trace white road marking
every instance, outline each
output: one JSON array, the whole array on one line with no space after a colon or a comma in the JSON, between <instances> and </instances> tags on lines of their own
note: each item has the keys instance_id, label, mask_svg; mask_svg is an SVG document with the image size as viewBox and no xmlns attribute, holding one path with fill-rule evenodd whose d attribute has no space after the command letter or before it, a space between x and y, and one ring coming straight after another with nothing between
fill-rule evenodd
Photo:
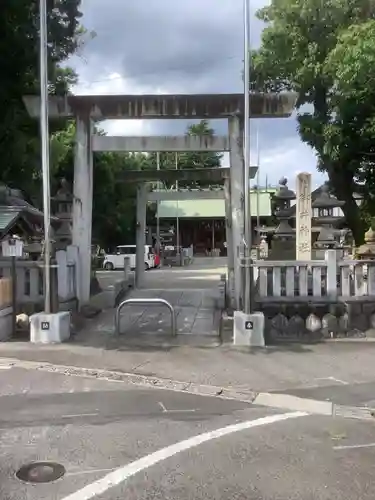
<instances>
[{"instance_id":1,"label":"white road marking","mask_svg":"<svg viewBox=\"0 0 375 500\"><path fill-rule=\"evenodd\" d=\"M69 476L84 475L96 473L109 472L116 470L116 468L107 468L103 469L95 469L87 470L72 472L68 472L64 475Z\"/></svg>"},{"instance_id":2,"label":"white road marking","mask_svg":"<svg viewBox=\"0 0 375 500\"><path fill-rule=\"evenodd\" d=\"M349 385L349 383L340 379L338 379L332 376L328 376L330 377L318 378L315 380L329 380L337 382L343 385Z\"/></svg>"},{"instance_id":3,"label":"white road marking","mask_svg":"<svg viewBox=\"0 0 375 500\"><path fill-rule=\"evenodd\" d=\"M165 406L162 402L158 402L158 404L161 408L163 412L167 412L167 410Z\"/></svg>"},{"instance_id":4,"label":"white road marking","mask_svg":"<svg viewBox=\"0 0 375 500\"><path fill-rule=\"evenodd\" d=\"M367 443L369 444L350 445L344 445L332 447L334 448L332 449L337 451L340 450L346 450L355 449L368 448L375 447L375 443Z\"/></svg>"},{"instance_id":5,"label":"white road marking","mask_svg":"<svg viewBox=\"0 0 375 500\"><path fill-rule=\"evenodd\" d=\"M100 414L98 413L88 413L84 414L78 414L66 415L62 415L61 418L71 418L82 417L97 416Z\"/></svg>"},{"instance_id":6,"label":"white road marking","mask_svg":"<svg viewBox=\"0 0 375 500\"><path fill-rule=\"evenodd\" d=\"M179 413L194 412L198 410L196 409L177 409L171 410L167 409L165 405L161 402L158 402L158 404L161 408L164 413Z\"/></svg>"},{"instance_id":7,"label":"white road marking","mask_svg":"<svg viewBox=\"0 0 375 500\"><path fill-rule=\"evenodd\" d=\"M166 447L113 471L96 481L69 495L61 500L89 500L104 493L113 487L117 486L136 474L144 470L177 454L198 446L206 442L226 436L231 434L237 432L260 426L269 425L277 422L299 417L307 416L309 413L301 412L294 412L268 416L261 418L230 425L219 429L200 434Z\"/></svg>"}]
</instances>

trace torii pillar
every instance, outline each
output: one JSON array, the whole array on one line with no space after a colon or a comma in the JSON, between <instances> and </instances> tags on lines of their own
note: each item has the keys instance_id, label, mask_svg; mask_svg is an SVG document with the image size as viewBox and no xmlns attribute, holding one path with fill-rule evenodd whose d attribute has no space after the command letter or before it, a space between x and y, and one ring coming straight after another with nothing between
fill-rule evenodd
<instances>
[{"instance_id":1,"label":"torii pillar","mask_svg":"<svg viewBox=\"0 0 375 500\"><path fill-rule=\"evenodd\" d=\"M233 304L234 309L239 309L241 302L241 287L242 283L241 276L241 269L239 265L239 253L244 235L244 191L243 134L243 120L238 116L233 116L228 119L229 136L230 146L230 200L232 248L230 252L230 266L228 266L229 282L230 287L232 281L234 285L234 290L229 290L232 294ZM233 278L230 277L233 272Z\"/></svg>"},{"instance_id":2,"label":"torii pillar","mask_svg":"<svg viewBox=\"0 0 375 500\"><path fill-rule=\"evenodd\" d=\"M78 248L78 262L76 262L77 284L77 291L79 306L89 303L90 297L91 271L91 247L92 225L93 187L93 165L92 142L92 123L89 115L76 114L76 142L75 147L74 170L72 233L72 244Z\"/></svg>"}]
</instances>

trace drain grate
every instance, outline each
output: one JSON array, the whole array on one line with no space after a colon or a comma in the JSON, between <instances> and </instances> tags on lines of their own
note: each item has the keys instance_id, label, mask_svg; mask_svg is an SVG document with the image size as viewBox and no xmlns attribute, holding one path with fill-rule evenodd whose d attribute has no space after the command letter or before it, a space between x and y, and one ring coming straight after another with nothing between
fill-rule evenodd
<instances>
[{"instance_id":1,"label":"drain grate","mask_svg":"<svg viewBox=\"0 0 375 500\"><path fill-rule=\"evenodd\" d=\"M54 481L60 478L64 475L66 471L63 465L57 463L49 462L36 462L23 465L16 473L16 476L19 480L30 483L46 483Z\"/></svg>"}]
</instances>

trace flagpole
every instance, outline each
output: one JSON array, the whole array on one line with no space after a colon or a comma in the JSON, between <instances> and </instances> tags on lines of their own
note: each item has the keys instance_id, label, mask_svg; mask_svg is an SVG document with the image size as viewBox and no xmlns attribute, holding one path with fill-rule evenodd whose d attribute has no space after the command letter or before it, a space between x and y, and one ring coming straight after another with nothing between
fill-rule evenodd
<instances>
[{"instance_id":1,"label":"flagpole","mask_svg":"<svg viewBox=\"0 0 375 500\"><path fill-rule=\"evenodd\" d=\"M41 155L43 192L44 235L44 294L45 298L44 313L51 313L51 252L52 254L51 241L50 212L50 166L48 108L48 67L47 9L46 0L40 0L39 6L40 10L40 108Z\"/></svg>"},{"instance_id":2,"label":"flagpole","mask_svg":"<svg viewBox=\"0 0 375 500\"><path fill-rule=\"evenodd\" d=\"M258 243L260 243L260 184L259 186L260 178L260 158L259 137L259 130L257 126L257 188L257 218L258 238Z\"/></svg>"},{"instance_id":3,"label":"flagpole","mask_svg":"<svg viewBox=\"0 0 375 500\"><path fill-rule=\"evenodd\" d=\"M179 207L179 202L177 198L176 203L176 239L177 255L180 255L180 251L179 246L180 248L179 226L179 213L178 215ZM175 165L177 171L178 169L178 153L176 153L175 158ZM178 192L178 180L176 180L176 192Z\"/></svg>"},{"instance_id":4,"label":"flagpole","mask_svg":"<svg viewBox=\"0 0 375 500\"><path fill-rule=\"evenodd\" d=\"M250 192L250 101L250 42L249 5L249 0L243 0L243 12L244 64L244 139L243 143L244 163L244 232L245 254L245 265L249 267L251 259L252 238L251 219ZM245 314L250 314L252 309L251 302L251 275L250 268L246 267L245 271L245 285L244 302L243 306Z\"/></svg>"},{"instance_id":5,"label":"flagpole","mask_svg":"<svg viewBox=\"0 0 375 500\"><path fill-rule=\"evenodd\" d=\"M157 200L156 208L157 210L157 214L156 218L157 226L156 230L157 236L157 247L159 255L160 253L160 227L159 208L159 200ZM158 152L156 153L157 171L161 170L160 169L160 153ZM160 183L158 179L157 186L157 191L160 191Z\"/></svg>"}]
</instances>

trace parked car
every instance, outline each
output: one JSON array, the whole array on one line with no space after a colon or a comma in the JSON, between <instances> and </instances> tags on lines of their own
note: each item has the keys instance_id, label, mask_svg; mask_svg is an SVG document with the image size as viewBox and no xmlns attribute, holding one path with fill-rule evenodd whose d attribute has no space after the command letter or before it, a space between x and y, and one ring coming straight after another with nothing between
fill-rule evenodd
<instances>
[{"instance_id":1,"label":"parked car","mask_svg":"<svg viewBox=\"0 0 375 500\"><path fill-rule=\"evenodd\" d=\"M116 247L116 251L112 254L106 254L104 258L103 264L103 268L107 270L123 269L124 263L124 257L130 257L130 265L131 269L135 269L136 265L136 245L120 245ZM150 269L155 267L155 259L150 245L145 245L144 260L144 265L146 270Z\"/></svg>"}]
</instances>

